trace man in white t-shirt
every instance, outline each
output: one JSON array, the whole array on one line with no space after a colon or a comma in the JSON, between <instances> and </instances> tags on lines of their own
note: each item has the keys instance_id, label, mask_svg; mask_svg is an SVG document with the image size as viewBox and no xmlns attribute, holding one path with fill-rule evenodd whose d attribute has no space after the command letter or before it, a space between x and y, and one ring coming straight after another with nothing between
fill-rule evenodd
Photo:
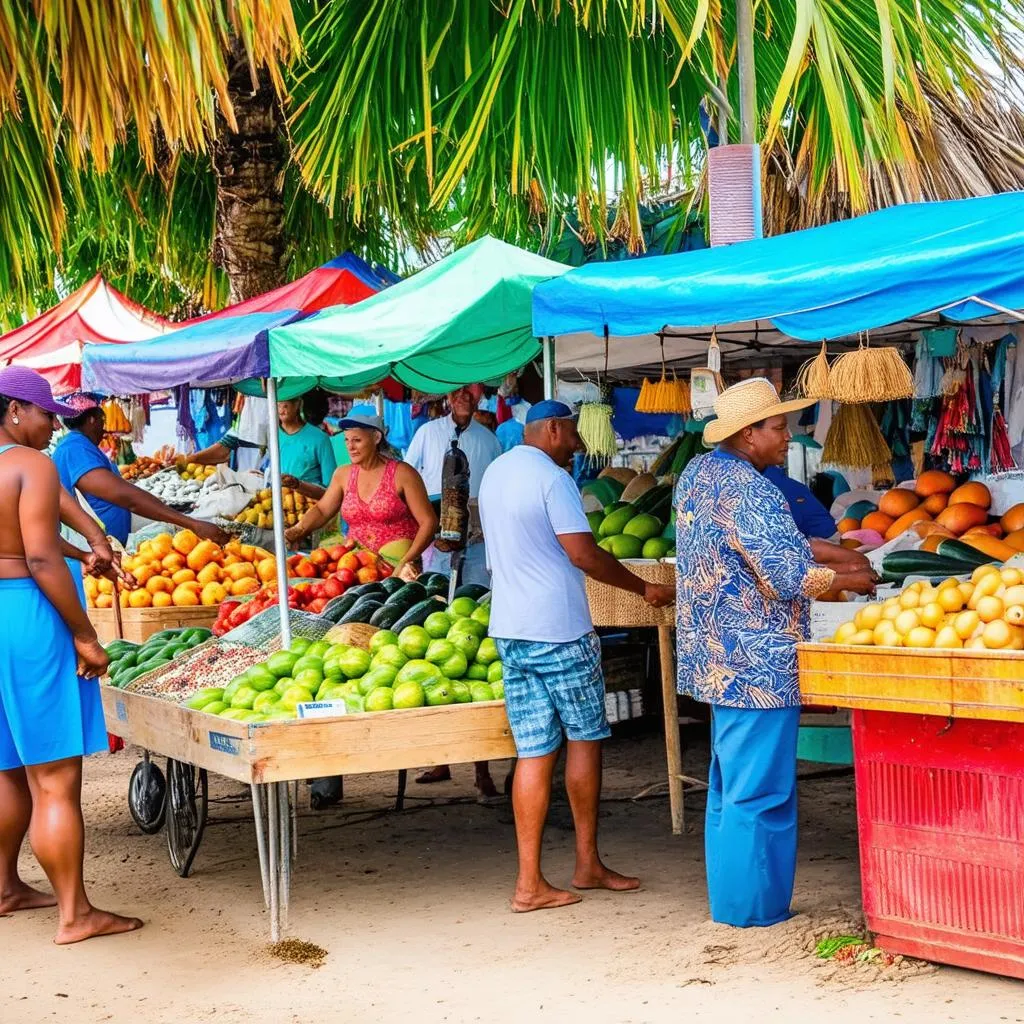
<instances>
[{"instance_id":1,"label":"man in white t-shirt","mask_svg":"<svg viewBox=\"0 0 1024 1024\"><path fill-rule=\"evenodd\" d=\"M519 756L512 788L519 862L512 910L523 912L578 903L578 894L551 886L540 871L541 842L550 799L553 772L564 737L568 742L565 778L576 830L576 864L571 884L577 889L634 890L640 882L604 867L597 850L597 820L601 786L601 741L611 735L606 719L600 643L592 625L583 576L636 593L656 607L673 603L674 587L649 584L633 574L595 542L573 479L564 469L580 445L573 411L561 402L546 400L529 409L522 444L499 457L484 474L479 500L492 578L492 599L489 633L495 638L503 664L506 709Z\"/></svg>"}]
</instances>

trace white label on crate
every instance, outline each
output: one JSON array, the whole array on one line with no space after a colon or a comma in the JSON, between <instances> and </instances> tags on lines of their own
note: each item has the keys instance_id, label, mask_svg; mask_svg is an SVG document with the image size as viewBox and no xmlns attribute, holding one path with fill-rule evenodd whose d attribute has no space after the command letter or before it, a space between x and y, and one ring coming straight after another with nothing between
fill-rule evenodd
<instances>
[{"instance_id":1,"label":"white label on crate","mask_svg":"<svg viewBox=\"0 0 1024 1024\"><path fill-rule=\"evenodd\" d=\"M618 702L616 692L607 692L605 698L605 702L606 718L609 724L615 724L619 721L618 712Z\"/></svg>"},{"instance_id":2,"label":"white label on crate","mask_svg":"<svg viewBox=\"0 0 1024 1024\"><path fill-rule=\"evenodd\" d=\"M344 701L316 701L312 702L303 702L296 705L298 719L329 718L347 715L347 707Z\"/></svg>"},{"instance_id":3,"label":"white label on crate","mask_svg":"<svg viewBox=\"0 0 1024 1024\"><path fill-rule=\"evenodd\" d=\"M619 691L617 694L617 705L618 719L620 722L629 720L631 716L630 709L630 700L627 691Z\"/></svg>"}]
</instances>

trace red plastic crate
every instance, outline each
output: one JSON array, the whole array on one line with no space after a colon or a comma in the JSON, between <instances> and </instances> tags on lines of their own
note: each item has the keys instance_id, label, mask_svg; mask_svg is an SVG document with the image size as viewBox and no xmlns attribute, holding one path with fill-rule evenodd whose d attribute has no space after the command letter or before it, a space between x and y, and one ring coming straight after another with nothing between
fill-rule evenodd
<instances>
[{"instance_id":1,"label":"red plastic crate","mask_svg":"<svg viewBox=\"0 0 1024 1024\"><path fill-rule=\"evenodd\" d=\"M856 710L852 716L863 899L867 925L883 949L925 959L1024 979L1024 724Z\"/></svg>"}]
</instances>

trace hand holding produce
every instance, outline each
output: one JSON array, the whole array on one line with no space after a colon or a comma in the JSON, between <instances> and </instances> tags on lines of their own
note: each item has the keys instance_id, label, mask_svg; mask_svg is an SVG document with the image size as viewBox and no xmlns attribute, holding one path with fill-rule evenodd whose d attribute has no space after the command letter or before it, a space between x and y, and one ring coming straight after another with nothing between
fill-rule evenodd
<instances>
[{"instance_id":1,"label":"hand holding produce","mask_svg":"<svg viewBox=\"0 0 1024 1024\"><path fill-rule=\"evenodd\" d=\"M274 528L272 493L270 488L259 490L248 506L235 516L236 522L264 529ZM296 525L313 502L297 491L283 487L282 503L287 527Z\"/></svg>"}]
</instances>

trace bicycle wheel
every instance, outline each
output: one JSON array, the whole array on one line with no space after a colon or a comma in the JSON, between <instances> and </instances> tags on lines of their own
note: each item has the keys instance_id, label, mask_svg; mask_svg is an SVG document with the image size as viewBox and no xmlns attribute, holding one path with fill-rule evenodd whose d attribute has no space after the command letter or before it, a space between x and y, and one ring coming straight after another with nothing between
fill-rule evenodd
<instances>
[{"instance_id":1,"label":"bicycle wheel","mask_svg":"<svg viewBox=\"0 0 1024 1024\"><path fill-rule=\"evenodd\" d=\"M171 864L180 877L187 878L200 844L207 819L208 803L208 781L205 769L197 769L191 765L167 759L168 801L166 819L168 851Z\"/></svg>"}]
</instances>

